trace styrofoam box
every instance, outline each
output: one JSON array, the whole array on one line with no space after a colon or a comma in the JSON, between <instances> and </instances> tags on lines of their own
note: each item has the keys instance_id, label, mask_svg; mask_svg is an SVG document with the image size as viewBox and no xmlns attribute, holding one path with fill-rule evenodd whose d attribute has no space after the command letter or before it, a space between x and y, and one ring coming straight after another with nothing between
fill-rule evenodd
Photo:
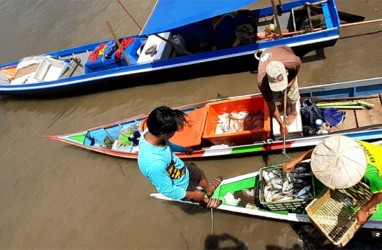
<instances>
[{"instance_id":1,"label":"styrofoam box","mask_svg":"<svg viewBox=\"0 0 382 250\"><path fill-rule=\"evenodd\" d=\"M303 136L303 129L301 116L300 111L301 106L299 101L297 101L297 105L296 107L298 114L296 118L292 124L288 126L288 131L287 138L299 138ZM275 118L273 116L272 121L272 127L273 135L276 139L277 138L281 137L280 128L279 124ZM284 111L279 109L280 113L281 119L284 120Z\"/></svg>"},{"instance_id":2,"label":"styrofoam box","mask_svg":"<svg viewBox=\"0 0 382 250\"><path fill-rule=\"evenodd\" d=\"M156 60L165 59L169 58L170 54L172 48L171 43L164 41L166 40L170 40L171 38L171 32L163 32L165 33L160 33L156 35L150 35L147 40L142 51L141 52L139 57L137 61L137 63L143 63L152 62ZM153 45L157 45L157 49L156 47L157 53L152 56L149 54L145 55L145 51ZM158 36L162 37L163 39L159 38Z\"/></svg>"}]
</instances>

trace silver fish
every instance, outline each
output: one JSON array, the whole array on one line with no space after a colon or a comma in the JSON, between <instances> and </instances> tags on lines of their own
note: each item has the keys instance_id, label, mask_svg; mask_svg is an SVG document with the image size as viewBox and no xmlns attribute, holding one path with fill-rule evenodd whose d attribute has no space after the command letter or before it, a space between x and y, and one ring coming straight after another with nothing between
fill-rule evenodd
<instances>
[{"instance_id":1,"label":"silver fish","mask_svg":"<svg viewBox=\"0 0 382 250\"><path fill-rule=\"evenodd\" d=\"M283 183L282 192L282 193L287 194L289 194L293 192L294 188L293 183L290 183L287 181Z\"/></svg>"},{"instance_id":2,"label":"silver fish","mask_svg":"<svg viewBox=\"0 0 382 250\"><path fill-rule=\"evenodd\" d=\"M294 196L299 197L304 195L308 193L309 193L309 192L311 189L311 185L307 185L309 186L306 186L303 188L298 192L294 194Z\"/></svg>"}]
</instances>

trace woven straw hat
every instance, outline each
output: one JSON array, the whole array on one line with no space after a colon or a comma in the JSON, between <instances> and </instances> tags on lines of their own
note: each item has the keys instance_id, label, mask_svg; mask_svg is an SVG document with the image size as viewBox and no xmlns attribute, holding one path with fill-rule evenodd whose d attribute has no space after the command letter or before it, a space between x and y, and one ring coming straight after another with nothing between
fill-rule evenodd
<instances>
[{"instance_id":1,"label":"woven straw hat","mask_svg":"<svg viewBox=\"0 0 382 250\"><path fill-rule=\"evenodd\" d=\"M311 158L311 165L312 171L316 178L320 180L323 184L332 189L341 189L348 188L358 183L363 177L366 171L367 163L365 152L361 146L354 140L344 136L332 136L325 139L318 144L313 151Z\"/></svg>"}]
</instances>

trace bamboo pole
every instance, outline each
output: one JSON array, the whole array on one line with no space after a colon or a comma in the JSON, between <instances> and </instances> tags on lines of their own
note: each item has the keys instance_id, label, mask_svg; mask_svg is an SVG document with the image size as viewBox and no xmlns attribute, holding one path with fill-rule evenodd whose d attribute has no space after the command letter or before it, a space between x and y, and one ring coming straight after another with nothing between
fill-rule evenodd
<instances>
[{"instance_id":1,"label":"bamboo pole","mask_svg":"<svg viewBox=\"0 0 382 250\"><path fill-rule=\"evenodd\" d=\"M361 100L366 99L379 98L379 95L377 94L374 95L366 96L347 97L338 98L334 98L316 97L309 97L309 99L313 100L315 102L329 102L338 101L355 100Z\"/></svg>"},{"instance_id":2,"label":"bamboo pole","mask_svg":"<svg viewBox=\"0 0 382 250\"><path fill-rule=\"evenodd\" d=\"M359 25L374 23L378 22L382 22L382 19L374 19L376 20L371 20L358 22L352 23L342 24L339 26L344 27L349 27Z\"/></svg>"},{"instance_id":3,"label":"bamboo pole","mask_svg":"<svg viewBox=\"0 0 382 250\"><path fill-rule=\"evenodd\" d=\"M174 46L181 49L187 54L192 55L192 53L191 53L184 48L183 48L176 44L172 41L164 38L158 35L159 34L154 34L155 36L164 41L171 44L174 48ZM135 23L140 29L142 32L142 28L130 13L121 1L122 0L117 0L118 2L125 11Z\"/></svg>"},{"instance_id":4,"label":"bamboo pole","mask_svg":"<svg viewBox=\"0 0 382 250\"><path fill-rule=\"evenodd\" d=\"M118 2L125 11L134 22L139 28L141 32L142 31L142 27L135 19L127 9L121 1L122 0L117 0Z\"/></svg>"},{"instance_id":5,"label":"bamboo pole","mask_svg":"<svg viewBox=\"0 0 382 250\"><path fill-rule=\"evenodd\" d=\"M131 64L128 59L126 54L115 33L109 21L107 20L105 20L106 25L107 25L109 30L113 37L118 47L121 51L124 56L124 58L127 64L130 65L131 65Z\"/></svg>"},{"instance_id":6,"label":"bamboo pole","mask_svg":"<svg viewBox=\"0 0 382 250\"><path fill-rule=\"evenodd\" d=\"M285 89L284 92L284 97L283 102L284 108L283 106L284 111L283 116L283 125L286 126L287 109L287 89ZM284 134L283 132L283 143L282 154L286 155L286 136L287 130ZM282 131L282 128L281 129Z\"/></svg>"},{"instance_id":7,"label":"bamboo pole","mask_svg":"<svg viewBox=\"0 0 382 250\"><path fill-rule=\"evenodd\" d=\"M277 26L277 31L280 37L282 38L283 36L281 29L281 28L278 16L277 11L274 0L271 0L273 12L273 14L275 18Z\"/></svg>"}]
</instances>

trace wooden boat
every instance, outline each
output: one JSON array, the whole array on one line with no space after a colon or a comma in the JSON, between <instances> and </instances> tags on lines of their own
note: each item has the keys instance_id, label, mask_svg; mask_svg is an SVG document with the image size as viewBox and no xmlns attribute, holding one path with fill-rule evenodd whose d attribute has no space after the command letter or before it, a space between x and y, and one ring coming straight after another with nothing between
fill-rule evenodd
<instances>
[{"instance_id":1,"label":"wooden boat","mask_svg":"<svg viewBox=\"0 0 382 250\"><path fill-rule=\"evenodd\" d=\"M330 129L328 134L305 136L302 132L302 124L300 115L296 118L293 128L288 128L289 132L284 144L284 142L277 132L277 123L271 120L262 96L257 94L230 97L223 99L215 99L193 104L177 107L188 115L189 126L185 126L183 130L175 134L171 141L182 146L191 147L195 150L191 156L183 153L177 153L180 158L191 158L208 157L289 149L314 146L323 139L333 134L342 134L357 140L365 140L370 141L382 139L382 107L381 103L382 85L382 77L368 79L326 84L310 87L304 87L300 89L301 101L307 99L316 100L318 105L322 101L356 99L364 99L369 103L373 104L375 108L364 110L345 110L346 118L342 123ZM139 140L137 131L141 134L145 128L145 121L148 114L142 114L127 119L110 123L96 127L62 135L45 135L46 138L60 141L89 150L108 155L127 158L137 158L139 149L134 140ZM262 112L263 122L261 127L234 133L222 134L216 134L218 114L235 111L244 111L257 111Z\"/></svg>"},{"instance_id":2,"label":"wooden boat","mask_svg":"<svg viewBox=\"0 0 382 250\"><path fill-rule=\"evenodd\" d=\"M311 223L311 220L305 209L297 208L293 210L271 210L265 206L264 207L260 201L255 202L258 198L249 197L255 201L248 206L245 202L235 205L235 203L227 202L225 197L227 193L235 194L235 198L238 196L237 193L243 190L249 190L257 186L259 181L259 171L246 174L223 180L221 184L214 193L213 198L217 198L223 201L223 204L216 209L242 214L246 214L263 218L286 221L289 222L298 222ZM382 204L379 204L379 208L369 219L363 226L363 228L376 229L382 229ZM197 203L193 203L189 201L173 200L158 193L153 193L149 196L159 199L192 204L198 205ZM320 185L315 185L316 197L323 191L326 189L322 184ZM309 200L302 208L305 206L309 206Z\"/></svg>"},{"instance_id":3,"label":"wooden boat","mask_svg":"<svg viewBox=\"0 0 382 250\"><path fill-rule=\"evenodd\" d=\"M254 53L276 45L284 44L293 48L297 55L302 56L310 51L334 45L339 37L340 21L334 0L313 0L288 2L274 8L272 6L253 10L242 9L257 0L227 0L221 5L221 0L195 1L158 0L152 13L139 35L117 38L110 24L106 23L115 39L102 41L35 56L25 57L20 60L0 65L0 93L8 95L38 95L70 92L76 90L90 90L100 88L128 87L128 85L136 85L135 81L143 75L163 74L163 70L168 70L168 75L175 75L180 71L184 76L186 70L192 68L192 72L198 72L194 67L213 68L213 64L227 62L231 66L255 64ZM239 45L228 45L236 35L242 38ZM132 81L118 82L118 78L131 77Z\"/></svg>"}]
</instances>

